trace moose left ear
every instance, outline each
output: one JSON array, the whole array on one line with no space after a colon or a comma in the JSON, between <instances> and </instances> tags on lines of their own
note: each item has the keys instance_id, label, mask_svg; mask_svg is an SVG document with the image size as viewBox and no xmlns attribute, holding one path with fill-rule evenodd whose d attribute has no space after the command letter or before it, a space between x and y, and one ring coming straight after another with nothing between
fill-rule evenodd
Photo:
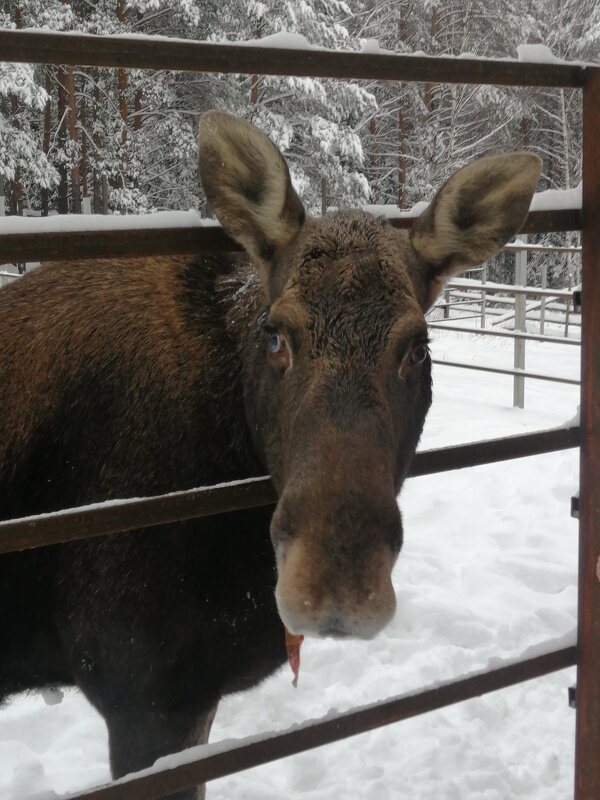
<instances>
[{"instance_id":1,"label":"moose left ear","mask_svg":"<svg viewBox=\"0 0 600 800\"><path fill-rule=\"evenodd\" d=\"M199 164L201 180L209 203L226 232L243 246L250 255L261 278L265 292L269 295L273 268L277 255L298 233L304 221L305 214L303 206L292 185L287 165L281 153L266 135L244 120L229 114L213 110L202 114L199 127Z\"/></svg>"},{"instance_id":2,"label":"moose left ear","mask_svg":"<svg viewBox=\"0 0 600 800\"><path fill-rule=\"evenodd\" d=\"M440 189L429 206L414 224L411 234L412 245L424 269L423 305L425 309L430 307L448 279L454 274L479 264L496 253L520 228L526 216L540 175L542 163L538 156L529 152L517 152L482 158L457 171Z\"/></svg>"}]
</instances>

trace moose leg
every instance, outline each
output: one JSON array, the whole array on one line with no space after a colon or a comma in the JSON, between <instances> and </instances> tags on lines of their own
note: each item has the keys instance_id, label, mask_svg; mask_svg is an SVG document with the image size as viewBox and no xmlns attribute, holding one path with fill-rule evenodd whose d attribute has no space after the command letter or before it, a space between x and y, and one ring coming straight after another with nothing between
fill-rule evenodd
<instances>
[{"instance_id":1,"label":"moose leg","mask_svg":"<svg viewBox=\"0 0 600 800\"><path fill-rule=\"evenodd\" d=\"M152 766L157 759L195 745L206 743L217 708L218 702L199 713L188 709L167 710L163 711L132 709L112 711L105 715L109 736L109 750L111 771L114 778L118 778L130 773ZM165 800L205 800L205 785L172 794Z\"/></svg>"}]
</instances>

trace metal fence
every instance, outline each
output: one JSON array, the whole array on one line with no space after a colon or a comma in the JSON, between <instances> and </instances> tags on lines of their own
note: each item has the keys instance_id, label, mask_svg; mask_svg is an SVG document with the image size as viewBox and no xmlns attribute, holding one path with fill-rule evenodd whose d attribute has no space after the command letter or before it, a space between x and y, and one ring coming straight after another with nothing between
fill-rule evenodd
<instances>
[{"instance_id":1,"label":"metal fence","mask_svg":"<svg viewBox=\"0 0 600 800\"><path fill-rule=\"evenodd\" d=\"M580 592L578 645L403 697L398 697L256 741L250 741L164 769L138 775L72 796L74 800L154 800L187 787L420 714L576 664L578 669L575 800L596 800L600 795L600 588L596 575L596 561L600 551L600 276L598 265L600 249L600 68L573 65L293 50L276 49L122 37L104 37L21 31L0 31L0 52L4 61L45 64L203 71L222 73L283 74L333 78L581 88L584 112L583 161L584 166L583 209L529 213L523 232L582 230L583 260L581 427L560 429L420 453L414 458L411 475L421 475L581 446L580 513ZM272 503L275 496L268 477L231 486L201 489L165 496L0 523L0 550L5 552ZM0 261L18 261L198 252L219 249L239 249L218 229L143 230L88 233L7 235L0 237ZM401 220L393 224L407 228L411 221Z\"/></svg>"},{"instance_id":2,"label":"metal fence","mask_svg":"<svg viewBox=\"0 0 600 800\"><path fill-rule=\"evenodd\" d=\"M576 290L572 288L564 289L547 289L547 268L542 267L542 287L527 286L527 250L580 253L580 248L562 247L541 247L537 245L515 244L504 248L515 252L515 285L487 282L485 266L468 272L482 274L481 280L465 279L454 279L448 282L442 298L429 312L428 324L430 328L513 340L513 368L494 367L489 365L433 359L435 363L447 366L513 376L513 407L525 407L525 379L532 379L579 386L580 379L526 370L526 342L531 341L562 345L580 346L580 339L569 338L569 327L582 325L574 316ZM547 324L560 324L564 329L564 336L546 334ZM499 312L500 316L492 315L493 307L506 304L509 308L507 313ZM538 323L539 333L528 333L527 322ZM559 320L547 318L546 311L558 311ZM514 330L508 330L499 326L514 319ZM430 319L440 308L444 314L441 320ZM559 301L562 305L556 310L550 301ZM478 321L479 325L463 325L469 320ZM527 297L537 298L534 303L527 303ZM452 308L461 316L451 317ZM539 316L532 319L530 315L539 310Z\"/></svg>"}]
</instances>

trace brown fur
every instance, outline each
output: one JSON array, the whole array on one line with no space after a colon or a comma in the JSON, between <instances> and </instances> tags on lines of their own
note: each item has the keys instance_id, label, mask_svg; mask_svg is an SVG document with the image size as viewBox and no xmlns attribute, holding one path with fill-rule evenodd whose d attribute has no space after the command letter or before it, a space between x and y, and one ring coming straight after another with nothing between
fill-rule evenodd
<instances>
[{"instance_id":1,"label":"brown fur","mask_svg":"<svg viewBox=\"0 0 600 800\"><path fill-rule=\"evenodd\" d=\"M343 212L307 220L282 156L264 135L243 121L213 111L204 117L200 131L200 170L209 202L227 231L244 246L251 260L225 257L141 259L44 266L0 292L0 519L119 497L152 494L271 473L279 498L275 511L260 509L5 556L0 559L0 604L4 609L0 663L0 698L27 689L61 683L78 685L107 721L113 775L152 765L156 758L206 736L220 696L256 684L286 658L282 619L292 632L372 638L390 619L396 607L390 574L403 539L396 499L417 444L432 395L424 313L446 278L462 264L490 255L521 223L540 165L529 155L479 161L449 179L410 236L360 212ZM182 792L176 800L191 800L192 792Z\"/></svg>"}]
</instances>

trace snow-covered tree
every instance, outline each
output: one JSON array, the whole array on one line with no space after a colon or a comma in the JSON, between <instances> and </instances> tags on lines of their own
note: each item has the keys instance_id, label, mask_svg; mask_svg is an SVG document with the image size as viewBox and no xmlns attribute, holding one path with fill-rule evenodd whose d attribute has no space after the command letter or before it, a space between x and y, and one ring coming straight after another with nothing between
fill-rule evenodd
<instances>
[{"instance_id":1,"label":"snow-covered tree","mask_svg":"<svg viewBox=\"0 0 600 800\"><path fill-rule=\"evenodd\" d=\"M577 91L321 80L293 77L231 75L2 65L0 69L0 191L6 194L5 210L78 211L91 205L96 214L196 206L203 209L196 168L196 120L201 112L212 106L243 115L263 128L284 151L297 186L309 211L318 212L323 205L346 206L372 201L408 205L427 197L457 166L487 152L524 146L535 149L545 158L544 185L565 188L580 181L581 108ZM307 0L300 2L243 0L49 0L0 0L0 24L6 27L42 27L98 33L148 33L215 41L245 41L286 33L319 47L357 49L367 39L378 39L380 46L401 54L422 51L434 55L516 56L518 44L546 42L559 57L596 60L600 42L600 12L594 0Z\"/></svg>"}]
</instances>

